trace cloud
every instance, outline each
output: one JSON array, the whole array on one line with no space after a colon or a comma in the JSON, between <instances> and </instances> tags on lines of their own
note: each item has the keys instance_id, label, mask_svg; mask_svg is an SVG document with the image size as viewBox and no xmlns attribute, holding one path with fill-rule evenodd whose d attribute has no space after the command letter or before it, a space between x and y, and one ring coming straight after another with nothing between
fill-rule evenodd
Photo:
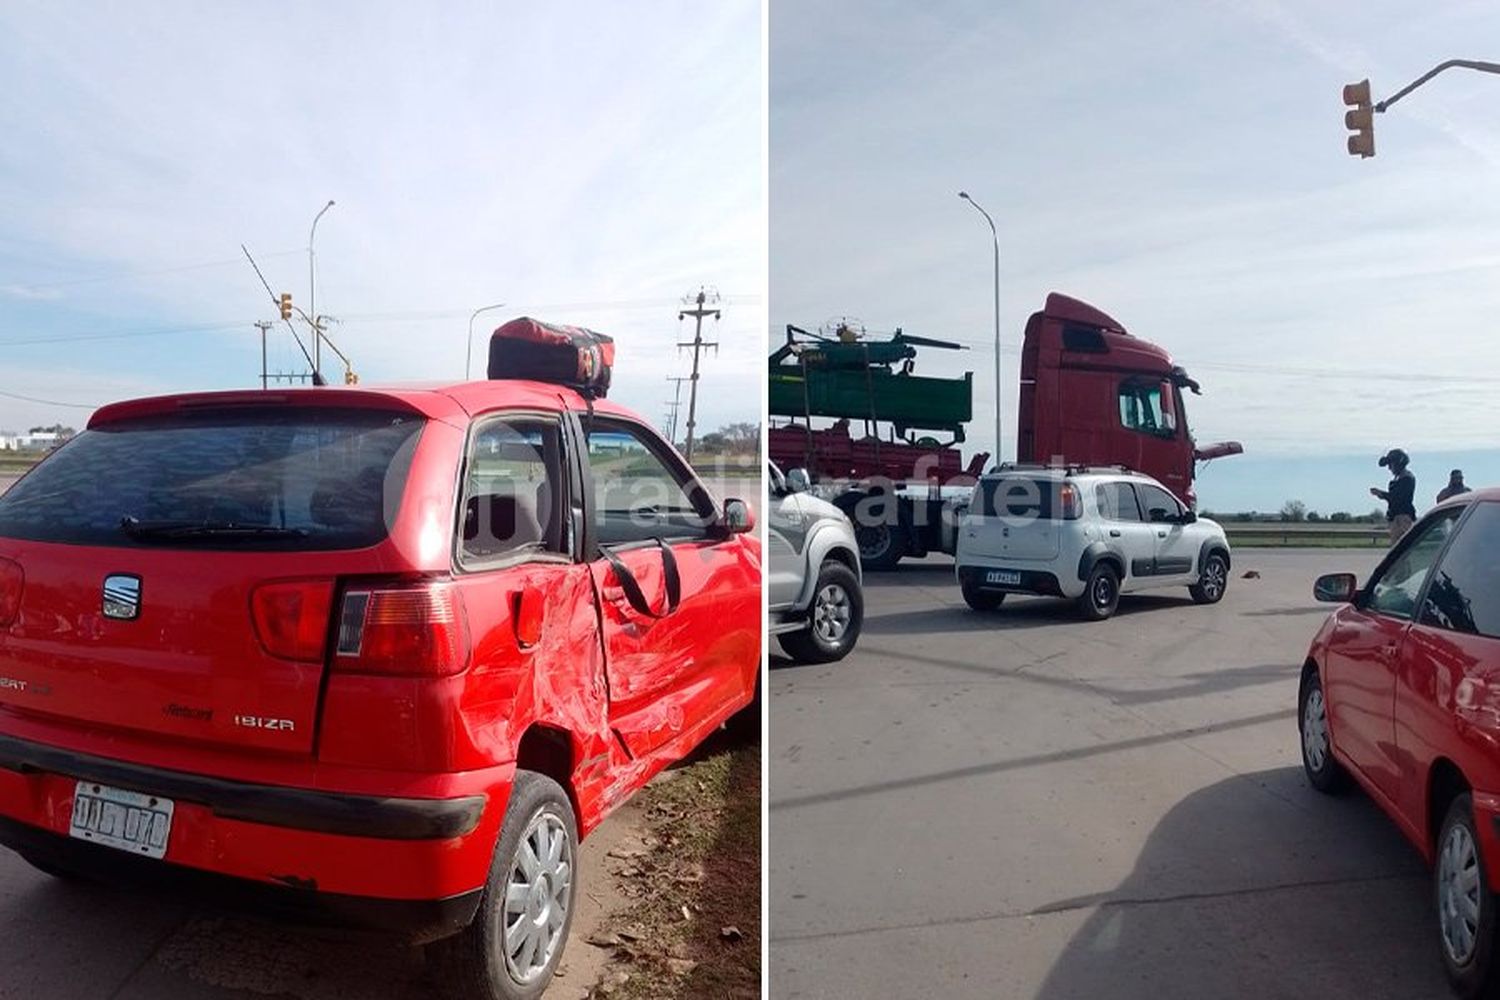
<instances>
[{"instance_id":1,"label":"cloud","mask_svg":"<svg viewBox=\"0 0 1500 1000\"><path fill-rule=\"evenodd\" d=\"M251 321L274 316L265 292L237 251L242 241L255 253L274 289L308 306L307 232L314 213L330 196L337 201L317 230L317 310L342 318L332 333L366 381L459 377L470 310L489 302L573 304L543 317L597 326L621 341L620 384L650 417L659 414L665 377L677 372L678 298L703 282L734 296L725 316L724 362L759 356L749 331L763 329L765 260L759 5L742 0L705 9L682 3L627 10L601 2L567 17L549 10L452 3L420 13L397 3L320 5L278 12L270 47L263 11L252 5L145 4L79 19L45 4L9 5L0 15L0 178L11 193L0 226L0 281L23 288L67 287L53 310L0 306L0 334L203 326L238 314L241 330L140 340L87 360L102 371L122 369L184 387L251 384L259 374L259 336ZM709 400L704 423L753 417L759 384ZM271 337L273 360L291 367L298 351L283 331ZM41 364L52 351L30 347L23 360ZM709 359L709 372L729 374L729 365Z\"/></svg>"},{"instance_id":2,"label":"cloud","mask_svg":"<svg viewBox=\"0 0 1500 1000\"><path fill-rule=\"evenodd\" d=\"M1341 84L1366 75L1395 87L1452 54L1453 39L1492 36L1500 16L1482 5L1336 4L1318 7L1186 5L1140 0L1076 11L1043 3L875 7L825 0L783 8L772 20L771 305L773 331L852 313L872 327L963 341L969 351L921 353L918 374L975 373L975 413L968 448L992 451L994 399L990 232L956 192L965 188L994 216L1001 235L1002 433L1014 436L1019 350L1026 318L1055 289L1090 301L1170 352L1203 382L1205 395L1188 400L1189 418L1199 441L1237 439L1259 455L1364 449L1393 439L1456 448L1483 443L1500 348L1491 318L1500 313L1500 261L1492 235L1500 224L1500 181L1483 156L1500 148L1500 131L1490 114L1496 81L1474 74L1448 79L1376 119L1378 156L1358 162L1343 151Z\"/></svg>"}]
</instances>

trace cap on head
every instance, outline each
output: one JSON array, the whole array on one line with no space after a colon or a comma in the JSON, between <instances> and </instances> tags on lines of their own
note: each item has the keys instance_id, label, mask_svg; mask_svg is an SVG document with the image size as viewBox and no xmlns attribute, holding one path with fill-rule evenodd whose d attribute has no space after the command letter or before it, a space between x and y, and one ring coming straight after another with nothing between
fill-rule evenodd
<instances>
[{"instance_id":1,"label":"cap on head","mask_svg":"<svg viewBox=\"0 0 1500 1000\"><path fill-rule=\"evenodd\" d=\"M1378 463L1381 467L1402 468L1409 464L1409 458L1403 449L1398 448L1393 448L1380 458Z\"/></svg>"},{"instance_id":2,"label":"cap on head","mask_svg":"<svg viewBox=\"0 0 1500 1000\"><path fill-rule=\"evenodd\" d=\"M1461 480L1463 476L1463 473L1461 469L1453 469L1450 473L1450 479Z\"/></svg>"}]
</instances>

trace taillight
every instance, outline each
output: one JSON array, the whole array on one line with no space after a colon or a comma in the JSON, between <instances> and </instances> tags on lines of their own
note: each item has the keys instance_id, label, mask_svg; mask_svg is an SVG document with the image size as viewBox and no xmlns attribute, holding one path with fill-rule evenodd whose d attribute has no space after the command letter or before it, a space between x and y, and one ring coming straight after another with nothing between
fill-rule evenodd
<instances>
[{"instance_id":1,"label":"taillight","mask_svg":"<svg viewBox=\"0 0 1500 1000\"><path fill-rule=\"evenodd\" d=\"M19 613L24 582L24 570L20 564L10 559L0 558L0 628L7 627L14 623Z\"/></svg>"},{"instance_id":2,"label":"taillight","mask_svg":"<svg viewBox=\"0 0 1500 1000\"><path fill-rule=\"evenodd\" d=\"M466 664L467 654L464 618L456 589L448 582L433 582L413 586L348 590L343 597L333 669L345 672L427 677L448 676L460 672Z\"/></svg>"},{"instance_id":3,"label":"taillight","mask_svg":"<svg viewBox=\"0 0 1500 1000\"><path fill-rule=\"evenodd\" d=\"M251 601L253 621L258 638L267 652L276 657L305 662L322 662L332 602L332 580L280 582L261 585L252 592Z\"/></svg>"},{"instance_id":4,"label":"taillight","mask_svg":"<svg viewBox=\"0 0 1500 1000\"><path fill-rule=\"evenodd\" d=\"M1081 515L1081 509L1080 494L1075 484L1065 483L1061 486L1059 495L1060 503L1060 518L1066 520L1078 519Z\"/></svg>"}]
</instances>

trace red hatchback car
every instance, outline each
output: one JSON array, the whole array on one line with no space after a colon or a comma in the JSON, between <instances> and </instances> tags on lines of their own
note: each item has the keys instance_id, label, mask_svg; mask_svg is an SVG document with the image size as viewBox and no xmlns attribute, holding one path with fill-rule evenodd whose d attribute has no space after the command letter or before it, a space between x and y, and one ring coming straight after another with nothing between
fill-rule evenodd
<instances>
[{"instance_id":1,"label":"red hatchback car","mask_svg":"<svg viewBox=\"0 0 1500 1000\"><path fill-rule=\"evenodd\" d=\"M577 891L576 844L629 795L753 701L761 658L761 552L745 502L718 502L668 443L628 410L553 383L490 381L424 388L340 388L180 395L111 405L0 498L0 841L49 873L211 889L207 897L403 931L439 946L438 973L462 996L535 997L547 986L564 948Z\"/></svg>"},{"instance_id":2,"label":"red hatchback car","mask_svg":"<svg viewBox=\"0 0 1500 1000\"><path fill-rule=\"evenodd\" d=\"M1351 775L1392 818L1434 868L1433 900L1442 956L1455 989L1464 997L1495 996L1500 990L1495 951L1500 887L1500 490L1488 490L1449 500L1426 515L1383 560L1361 590L1353 574L1324 575L1314 585L1317 599L1346 603L1329 617L1312 644L1302 676L1299 710L1303 763L1312 785L1325 792L1337 791Z\"/></svg>"}]
</instances>

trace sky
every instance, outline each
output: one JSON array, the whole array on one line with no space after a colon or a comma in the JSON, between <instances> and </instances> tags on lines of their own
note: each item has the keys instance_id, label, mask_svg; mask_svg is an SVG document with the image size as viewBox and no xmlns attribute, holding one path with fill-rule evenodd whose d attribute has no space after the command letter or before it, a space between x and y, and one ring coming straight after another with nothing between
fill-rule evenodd
<instances>
[{"instance_id":1,"label":"sky","mask_svg":"<svg viewBox=\"0 0 1500 1000\"><path fill-rule=\"evenodd\" d=\"M765 302L764 83L760 3L574 4L566 15L544 5L451 3L418 7L390 2L53 4L14 0L0 6L0 363L0 430L85 421L92 405L149 393L257 385L261 360L257 321L277 316L239 245L254 253L274 290L308 306L308 231L320 207L336 200L316 228L317 311L336 318L330 333L365 383L462 378L470 312L503 301L476 323L476 370L483 372L484 332L517 315L590 326L618 340L613 397L660 424L675 376L689 371L677 342L693 333L678 317L682 296L706 285L720 293L724 317L704 330L720 351L705 355L698 415L699 432L759 416ZM278 325L270 337L271 368L307 370L289 333Z\"/></svg>"},{"instance_id":2,"label":"sky","mask_svg":"<svg viewBox=\"0 0 1500 1000\"><path fill-rule=\"evenodd\" d=\"M963 341L970 350L920 354L917 373L975 372L975 415L966 449L993 449L994 321L990 232L981 216L956 196L965 189L995 217L1001 246L1002 414L1007 458L1013 456L1019 349L1024 322L1052 290L1083 298L1169 351L1204 387L1186 406L1198 443L1239 439L1247 454L1214 462L1200 477L1199 498L1216 509L1274 509L1295 496L1322 510L1369 510L1368 486L1384 483L1375 459L1391 446L1404 447L1434 493L1455 453L1500 483L1496 392L1500 381L1500 76L1451 70L1375 118L1376 156L1362 161L1346 153L1342 85L1368 76L1381 99L1448 57L1500 59L1500 52L1475 51L1473 39L1500 39L1500 8L1490 3L1329 2L1314 5L1248 0L1186 4L1140 0L1095 4L811 0L772 5L770 18L771 336L779 340L786 322L812 329L834 317L853 316L877 336L893 330Z\"/></svg>"}]
</instances>

